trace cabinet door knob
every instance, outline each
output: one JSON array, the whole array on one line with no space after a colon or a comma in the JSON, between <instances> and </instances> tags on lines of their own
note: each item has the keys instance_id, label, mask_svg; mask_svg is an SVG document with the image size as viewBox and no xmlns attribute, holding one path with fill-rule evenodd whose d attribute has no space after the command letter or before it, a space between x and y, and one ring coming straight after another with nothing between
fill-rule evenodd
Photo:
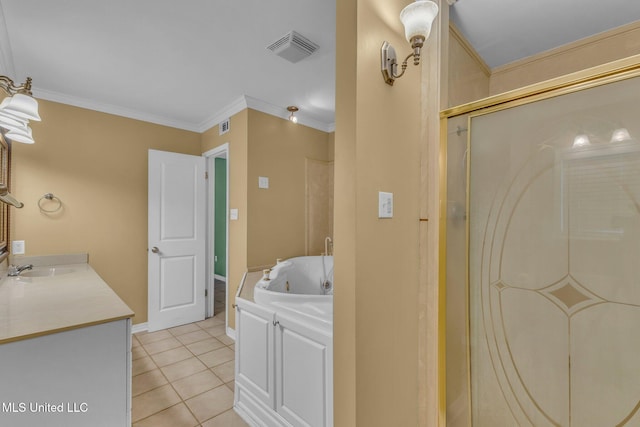
<instances>
[{"instance_id":1,"label":"cabinet door knob","mask_svg":"<svg viewBox=\"0 0 640 427\"><path fill-rule=\"evenodd\" d=\"M155 254L159 253L159 251L158 247L154 247L156 246L152 247L151 252L153 253L157 253Z\"/></svg>"}]
</instances>

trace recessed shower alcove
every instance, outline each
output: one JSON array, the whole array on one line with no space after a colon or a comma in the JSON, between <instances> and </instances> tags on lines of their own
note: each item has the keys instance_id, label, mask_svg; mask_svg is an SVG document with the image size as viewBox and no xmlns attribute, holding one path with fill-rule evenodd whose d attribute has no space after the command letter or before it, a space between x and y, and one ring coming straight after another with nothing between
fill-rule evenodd
<instances>
[{"instance_id":1,"label":"recessed shower alcove","mask_svg":"<svg viewBox=\"0 0 640 427\"><path fill-rule=\"evenodd\" d=\"M446 260L446 398L447 426L561 426L565 427L632 426L640 424L640 371L636 362L640 349L640 286L640 126L639 117L640 71L633 66L604 73L605 67L572 77L576 80L509 95L446 113Z\"/></svg>"}]
</instances>

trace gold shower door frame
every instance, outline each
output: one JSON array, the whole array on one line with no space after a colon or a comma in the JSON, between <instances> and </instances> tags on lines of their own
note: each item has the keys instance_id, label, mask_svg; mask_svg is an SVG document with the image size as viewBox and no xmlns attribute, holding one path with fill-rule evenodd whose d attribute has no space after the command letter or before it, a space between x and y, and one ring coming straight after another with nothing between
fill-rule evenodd
<instances>
[{"instance_id":1,"label":"gold shower door frame","mask_svg":"<svg viewBox=\"0 0 640 427\"><path fill-rule=\"evenodd\" d=\"M458 133L469 129L473 118L539 101L561 96L640 76L640 55L638 55L534 85L442 111L440 127L440 195L441 205L440 209L439 288L440 299L438 303L439 311L439 382L438 386L439 396L440 427L452 426L447 419L447 409L452 402L447 402L447 364L452 354L447 351L446 339L448 330L446 310L447 304L447 224L449 211L456 206L449 206L447 178L447 161L449 154L448 133L452 132L450 125L450 120L465 121L466 129L458 127ZM453 402L457 405L465 404L468 414L468 422L456 425L472 426L471 387L471 362L469 289L470 277L470 264L469 247L470 235L468 218L470 177L469 154L466 158L466 166L465 237L466 268L465 277L465 304L464 335L465 347L464 354L456 354L466 365L466 395L463 402ZM560 285L550 291L571 293L570 289L563 289ZM466 148L468 154L471 138L469 130L467 134ZM548 425L559 425L550 422Z\"/></svg>"}]
</instances>

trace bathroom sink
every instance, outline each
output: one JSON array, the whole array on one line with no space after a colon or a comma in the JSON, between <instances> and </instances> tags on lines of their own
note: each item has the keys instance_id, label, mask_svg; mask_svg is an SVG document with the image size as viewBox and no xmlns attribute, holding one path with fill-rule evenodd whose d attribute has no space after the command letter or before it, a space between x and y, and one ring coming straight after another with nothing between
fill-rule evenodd
<instances>
[{"instance_id":1,"label":"bathroom sink","mask_svg":"<svg viewBox=\"0 0 640 427\"><path fill-rule=\"evenodd\" d=\"M62 267L38 267L31 270L24 271L19 275L25 277L50 277L62 275L70 273L74 271L72 268Z\"/></svg>"}]
</instances>

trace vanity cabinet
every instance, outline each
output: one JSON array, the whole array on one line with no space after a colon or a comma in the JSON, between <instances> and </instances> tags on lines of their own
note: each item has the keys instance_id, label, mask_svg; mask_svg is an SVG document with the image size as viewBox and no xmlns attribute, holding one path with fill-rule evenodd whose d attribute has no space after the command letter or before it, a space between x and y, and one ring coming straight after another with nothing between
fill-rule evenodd
<instances>
[{"instance_id":1,"label":"vanity cabinet","mask_svg":"<svg viewBox=\"0 0 640 427\"><path fill-rule=\"evenodd\" d=\"M48 426L72 427L127 426L131 424L130 413L131 379L131 319L123 319L7 343L0 344L0 425L19 427Z\"/></svg>"},{"instance_id":2,"label":"vanity cabinet","mask_svg":"<svg viewBox=\"0 0 640 427\"><path fill-rule=\"evenodd\" d=\"M236 310L237 333L236 346L236 373L235 408L246 420L260 426L303 426L324 427L333 426L333 352L332 335L293 316L238 298Z\"/></svg>"}]
</instances>

